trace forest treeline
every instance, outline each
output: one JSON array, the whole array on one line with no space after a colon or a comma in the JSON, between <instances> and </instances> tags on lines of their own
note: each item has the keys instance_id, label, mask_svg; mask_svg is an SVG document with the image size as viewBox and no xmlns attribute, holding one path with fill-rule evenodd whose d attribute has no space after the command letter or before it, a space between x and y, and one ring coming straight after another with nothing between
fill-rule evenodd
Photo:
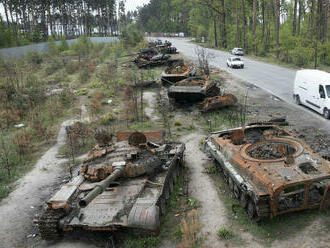
<instances>
[{"instance_id":1,"label":"forest treeline","mask_svg":"<svg viewBox=\"0 0 330 248\"><path fill-rule=\"evenodd\" d=\"M27 44L30 42L46 41L50 35L54 38L62 37L71 38L83 35L90 36L94 35L103 36L108 36L117 34L121 24L131 21L136 12L129 12L125 14L125 0L72 0L68 1L64 0L0 0L4 10L3 17L0 16L0 47L7 47Z\"/></svg>"},{"instance_id":2,"label":"forest treeline","mask_svg":"<svg viewBox=\"0 0 330 248\"><path fill-rule=\"evenodd\" d=\"M149 4L139 10L139 22L147 32L183 32L200 40L204 36L213 46L225 49L230 49L234 47L243 47L246 53L261 56L272 55L284 62L293 63L299 66L324 64L330 66L330 0L325 0L151 0Z\"/></svg>"}]
</instances>

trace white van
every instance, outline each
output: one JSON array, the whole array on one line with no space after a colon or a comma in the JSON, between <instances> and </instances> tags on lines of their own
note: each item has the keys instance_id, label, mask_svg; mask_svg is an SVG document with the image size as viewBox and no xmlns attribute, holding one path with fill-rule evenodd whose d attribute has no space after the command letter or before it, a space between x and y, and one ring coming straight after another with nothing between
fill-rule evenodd
<instances>
[{"instance_id":1,"label":"white van","mask_svg":"<svg viewBox=\"0 0 330 248\"><path fill-rule=\"evenodd\" d=\"M325 119L330 119L330 73L322 71L316 70L301 70L297 71L295 80L294 85L293 96L295 101L298 105L302 104L324 115Z\"/></svg>"}]
</instances>

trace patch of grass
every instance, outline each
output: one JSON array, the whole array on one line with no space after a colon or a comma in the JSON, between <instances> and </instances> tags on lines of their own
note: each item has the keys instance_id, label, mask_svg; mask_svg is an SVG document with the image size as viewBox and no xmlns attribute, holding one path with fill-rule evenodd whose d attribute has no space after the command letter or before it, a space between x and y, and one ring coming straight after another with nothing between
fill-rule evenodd
<instances>
[{"instance_id":1,"label":"patch of grass","mask_svg":"<svg viewBox=\"0 0 330 248\"><path fill-rule=\"evenodd\" d=\"M159 246L160 241L159 237L139 237L134 236L130 237L124 241L124 247L127 248L155 248Z\"/></svg>"},{"instance_id":2,"label":"patch of grass","mask_svg":"<svg viewBox=\"0 0 330 248\"><path fill-rule=\"evenodd\" d=\"M160 128L157 125L150 121L145 121L143 122L139 122L135 123L129 127L129 129L134 130L144 131L147 130Z\"/></svg>"},{"instance_id":3,"label":"patch of grass","mask_svg":"<svg viewBox=\"0 0 330 248\"><path fill-rule=\"evenodd\" d=\"M212 163L210 167L205 169L203 172L209 174L216 174L217 173L217 169L215 165L213 164Z\"/></svg>"},{"instance_id":4,"label":"patch of grass","mask_svg":"<svg viewBox=\"0 0 330 248\"><path fill-rule=\"evenodd\" d=\"M224 227L222 227L218 230L217 235L220 239L227 240L229 240L235 237L235 236L234 232L230 229L227 228L223 226Z\"/></svg>"},{"instance_id":5,"label":"patch of grass","mask_svg":"<svg viewBox=\"0 0 330 248\"><path fill-rule=\"evenodd\" d=\"M77 90L75 94L78 96L88 95L86 94L88 94L88 90L85 88L81 88Z\"/></svg>"},{"instance_id":6,"label":"patch of grass","mask_svg":"<svg viewBox=\"0 0 330 248\"><path fill-rule=\"evenodd\" d=\"M182 126L182 125L181 121L177 120L175 120L174 123L175 126Z\"/></svg>"}]
</instances>

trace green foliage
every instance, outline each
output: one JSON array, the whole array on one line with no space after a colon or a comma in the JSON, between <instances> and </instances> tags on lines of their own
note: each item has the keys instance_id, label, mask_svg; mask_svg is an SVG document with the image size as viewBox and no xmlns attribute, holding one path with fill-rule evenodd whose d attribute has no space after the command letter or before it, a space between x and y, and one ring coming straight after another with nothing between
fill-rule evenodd
<instances>
[{"instance_id":1,"label":"green foliage","mask_svg":"<svg viewBox=\"0 0 330 248\"><path fill-rule=\"evenodd\" d=\"M159 246L160 242L160 238L158 237L133 237L135 236L125 239L124 243L124 247L127 248L155 248Z\"/></svg>"},{"instance_id":2,"label":"green foliage","mask_svg":"<svg viewBox=\"0 0 330 248\"><path fill-rule=\"evenodd\" d=\"M58 49L61 53L62 52L69 50L69 46L66 40L64 39L66 38L62 38L59 47L58 45Z\"/></svg>"},{"instance_id":3,"label":"green foliage","mask_svg":"<svg viewBox=\"0 0 330 248\"><path fill-rule=\"evenodd\" d=\"M78 96L87 95L88 94L88 90L85 88L81 88L77 90L75 94Z\"/></svg>"},{"instance_id":4,"label":"green foliage","mask_svg":"<svg viewBox=\"0 0 330 248\"><path fill-rule=\"evenodd\" d=\"M35 51L29 51L26 55L26 57L27 61L33 64L39 65L40 64L43 62L43 58L41 54L39 52Z\"/></svg>"},{"instance_id":5,"label":"green foliage","mask_svg":"<svg viewBox=\"0 0 330 248\"><path fill-rule=\"evenodd\" d=\"M230 229L227 228L223 226L224 227L222 227L218 230L217 234L220 239L229 240L235 237L235 236L234 232Z\"/></svg>"},{"instance_id":6,"label":"green foliage","mask_svg":"<svg viewBox=\"0 0 330 248\"><path fill-rule=\"evenodd\" d=\"M137 24L130 24L130 25L123 27L122 30L121 38L127 46L128 45L135 45L143 40L143 36L139 29Z\"/></svg>"},{"instance_id":7,"label":"green foliage","mask_svg":"<svg viewBox=\"0 0 330 248\"><path fill-rule=\"evenodd\" d=\"M100 122L103 125L107 125L112 124L110 123L114 121L118 118L116 116L113 112L109 111L111 112L108 112L101 117Z\"/></svg>"},{"instance_id":8,"label":"green foliage","mask_svg":"<svg viewBox=\"0 0 330 248\"><path fill-rule=\"evenodd\" d=\"M182 126L182 124L180 120L175 120L174 123L175 126Z\"/></svg>"},{"instance_id":9,"label":"green foliage","mask_svg":"<svg viewBox=\"0 0 330 248\"><path fill-rule=\"evenodd\" d=\"M289 53L292 58L293 63L298 66L304 66L311 62L313 58L313 53L314 53L313 49L307 47L297 46L296 47L289 52Z\"/></svg>"}]
</instances>

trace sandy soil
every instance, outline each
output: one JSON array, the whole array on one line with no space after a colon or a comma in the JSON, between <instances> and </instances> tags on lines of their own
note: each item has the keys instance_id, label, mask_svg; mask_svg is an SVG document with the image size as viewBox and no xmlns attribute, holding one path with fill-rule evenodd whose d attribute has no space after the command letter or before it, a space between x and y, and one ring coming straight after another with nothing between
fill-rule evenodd
<instances>
[{"instance_id":1,"label":"sandy soil","mask_svg":"<svg viewBox=\"0 0 330 248\"><path fill-rule=\"evenodd\" d=\"M147 92L143 92L143 98L146 99L146 100L148 104L144 109L146 114L149 118L150 120L154 121L158 121L160 118L156 115L154 114L154 110L157 103L156 100L156 94L155 92L151 92L145 91Z\"/></svg>"},{"instance_id":2,"label":"sandy soil","mask_svg":"<svg viewBox=\"0 0 330 248\"><path fill-rule=\"evenodd\" d=\"M56 144L47 151L37 162L33 170L17 182L16 189L6 198L1 201L0 206L0 218L1 222L0 229L0 235L1 239L0 248L47 247L96 247L91 245L84 246L78 242L75 244L68 245L64 242L60 244L51 244L44 242L39 242L36 229L33 224L33 220L35 216L41 209L45 201L62 183L66 181L66 177L69 173L65 167L66 160L57 157L59 148L65 144L66 137L65 126L71 125L76 119L72 119L63 122L59 131ZM89 120L85 105L82 105L82 112L80 120L85 121Z\"/></svg>"}]
</instances>

